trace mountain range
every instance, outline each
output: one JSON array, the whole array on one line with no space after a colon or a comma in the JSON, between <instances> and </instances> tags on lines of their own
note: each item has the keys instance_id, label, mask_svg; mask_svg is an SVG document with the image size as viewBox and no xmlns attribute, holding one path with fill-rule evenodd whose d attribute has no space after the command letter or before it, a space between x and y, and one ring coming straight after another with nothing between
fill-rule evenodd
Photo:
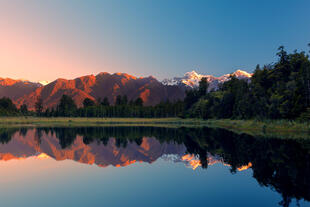
<instances>
[{"instance_id":1,"label":"mountain range","mask_svg":"<svg viewBox=\"0 0 310 207\"><path fill-rule=\"evenodd\" d=\"M83 140L83 136L77 136L75 140L70 147L64 148L61 147L57 133L45 132L40 132L36 129L28 129L24 134L17 132L12 135L12 139L7 144L0 144L0 161L21 160L33 157L40 159L53 159L57 161L68 160L73 160L80 163L92 165L96 165L100 167L114 166L115 167L124 167L139 162L152 163L161 158L167 161L178 163L180 162L185 164L189 168L195 169L201 165L199 157L187 153L186 146L183 144L179 144L171 142L161 142L155 138L143 137L140 145L134 142L128 143L126 147L116 147L116 138L110 138L106 145L100 144L96 142L86 145ZM218 163L225 165L221 157L208 154L208 164L211 165ZM246 166L242 166L237 170L241 171L249 168L252 164Z\"/></svg>"},{"instance_id":2,"label":"mountain range","mask_svg":"<svg viewBox=\"0 0 310 207\"><path fill-rule=\"evenodd\" d=\"M182 77L175 77L171 79L165 79L161 82L166 85L185 85L192 88L198 86L199 82L202 78L206 78L209 83L209 90L216 89L214 90L218 89L219 84L223 83L228 80L229 80L230 76L233 75L240 79L250 79L252 76L252 74L245 71L239 70L237 70L231 74L226 74L222 76L218 77L217 77L210 75L205 75L199 74L195 71L188 72Z\"/></svg>"},{"instance_id":3,"label":"mountain range","mask_svg":"<svg viewBox=\"0 0 310 207\"><path fill-rule=\"evenodd\" d=\"M43 81L38 83L22 80L15 80L8 78L4 79L0 77L0 97L10 97L18 107L25 103L31 111L34 109L34 104L39 96L42 98L45 107L54 107L57 105L63 94L71 96L77 104L78 106L82 106L83 101L85 98L89 98L93 100L103 99L105 97L109 98L110 103L114 103L118 95L127 95L129 100L141 97L143 100L145 105L154 105L167 100L173 101L178 100L182 100L185 96L185 90L198 86L199 82L203 77L207 78L210 85L209 89L217 89L220 84L230 79L230 73L219 77L217 77L210 75L203 75L193 71L192 72L188 72L182 77L177 77L160 81L151 76L147 77L137 77L124 73L116 73L112 74L104 72L96 75L89 75L80 77L70 80L60 78L54 81L50 82ZM239 70L238 70L233 73L237 78L250 80L252 74Z\"/></svg>"},{"instance_id":4,"label":"mountain range","mask_svg":"<svg viewBox=\"0 0 310 207\"><path fill-rule=\"evenodd\" d=\"M116 140L113 138L109 139L107 145L101 144L94 142L87 145L83 142L83 137L77 136L74 142L68 148L62 148L56 133L47 133L43 132L39 135L37 129L28 129L26 134L22 135L17 131L9 142L5 144L0 144L0 160L24 159L30 157L44 154L44 157L49 157L58 161L67 160L72 160L86 164L94 164L101 167L111 166L119 167L126 166L138 162L152 163L165 154L172 154L180 156L184 155L186 151L186 147L182 144L166 143L161 143L157 140L153 138L144 137L140 146L135 143L129 143L125 148L116 146ZM38 139L41 142L38 144Z\"/></svg>"}]
</instances>

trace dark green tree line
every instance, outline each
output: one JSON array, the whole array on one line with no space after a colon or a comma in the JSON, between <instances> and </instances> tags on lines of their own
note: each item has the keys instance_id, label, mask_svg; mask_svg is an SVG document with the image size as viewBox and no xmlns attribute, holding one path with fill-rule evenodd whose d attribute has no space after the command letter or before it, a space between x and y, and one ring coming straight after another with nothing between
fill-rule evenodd
<instances>
[{"instance_id":1,"label":"dark green tree line","mask_svg":"<svg viewBox=\"0 0 310 207\"><path fill-rule=\"evenodd\" d=\"M296 52L289 54L281 46L277 54L279 58L277 62L271 65L267 65L263 67L257 66L251 79L249 80L244 80L231 76L229 81L222 84L217 91L213 91L206 94L201 92L201 87L205 85L204 80L201 80L199 88L186 92L186 97L184 101L187 112L187 116L191 117L208 118L222 118L245 119L255 118L262 119L302 119L309 120L310 116L310 63L309 56L304 52Z\"/></svg>"},{"instance_id":2,"label":"dark green tree line","mask_svg":"<svg viewBox=\"0 0 310 207\"><path fill-rule=\"evenodd\" d=\"M202 78L198 87L187 91L184 100L172 102L168 101L164 101L154 106L144 106L142 98L138 98L130 101L126 95L118 95L111 105L107 97L102 100L93 100L87 97L83 102L83 107L79 108L71 97L67 95L63 95L56 108L47 108L43 111L44 107L42 98L40 96L35 103L35 112L37 116L58 117L144 117L152 118L153 117L190 117L207 119L211 118L250 119L291 119L310 120L310 64L309 55L302 51L298 52L288 53L281 45L277 54L278 58L277 62L262 67L258 65L254 71L253 75L250 80L240 79L232 75L229 80L220 85L217 90L210 91L208 82L206 78ZM10 99L5 97L0 100L0 116L33 115L33 112L28 111L27 105L22 105L18 110Z\"/></svg>"}]
</instances>

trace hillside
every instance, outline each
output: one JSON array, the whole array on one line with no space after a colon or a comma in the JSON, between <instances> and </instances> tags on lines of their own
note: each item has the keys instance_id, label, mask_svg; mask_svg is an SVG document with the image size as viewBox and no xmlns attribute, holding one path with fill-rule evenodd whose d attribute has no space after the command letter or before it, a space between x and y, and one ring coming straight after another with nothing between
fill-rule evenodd
<instances>
[{"instance_id":1,"label":"hillside","mask_svg":"<svg viewBox=\"0 0 310 207\"><path fill-rule=\"evenodd\" d=\"M90 75L77 78L73 80L62 79L58 79L48 84L37 89L31 93L24 96L16 100L17 105L27 104L30 110L34 108L34 104L37 98L42 97L45 107L55 107L58 103L63 94L71 96L77 104L79 106L81 106L84 99L89 98L93 100L103 99L105 97L109 98L110 103L113 103L118 95L127 95L129 100L141 97L143 100L145 105L154 105L168 99L171 100L183 99L185 88L177 86L170 86L164 85L153 77L138 78L124 73L116 73L112 74L106 73L99 73L97 76Z\"/></svg>"},{"instance_id":2,"label":"hillside","mask_svg":"<svg viewBox=\"0 0 310 207\"><path fill-rule=\"evenodd\" d=\"M40 83L36 83L28 81L20 80L16 80L8 78L0 78L0 97L6 97L16 100L28 94L29 94L38 88L42 86Z\"/></svg>"}]
</instances>

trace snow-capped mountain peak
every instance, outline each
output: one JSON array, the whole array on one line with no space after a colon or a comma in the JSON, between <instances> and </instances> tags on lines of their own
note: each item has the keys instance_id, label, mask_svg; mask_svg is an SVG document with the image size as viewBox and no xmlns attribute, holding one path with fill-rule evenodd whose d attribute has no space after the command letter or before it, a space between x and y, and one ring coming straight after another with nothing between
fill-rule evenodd
<instances>
[{"instance_id":1,"label":"snow-capped mountain peak","mask_svg":"<svg viewBox=\"0 0 310 207\"><path fill-rule=\"evenodd\" d=\"M165 79L161 82L165 85L184 85L190 87L196 87L199 85L199 81L203 78L207 78L208 81L210 85L209 84L209 89L211 90L213 89L217 89L219 84L229 80L232 74L233 75L235 76L239 79L250 79L252 76L252 74L242 70L237 70L234 72L230 74L226 74L222 76L218 77L217 77L210 75L206 75L200 74L193 70L193 71L185 73L183 77L177 77L170 79Z\"/></svg>"},{"instance_id":2,"label":"snow-capped mountain peak","mask_svg":"<svg viewBox=\"0 0 310 207\"><path fill-rule=\"evenodd\" d=\"M182 77L180 82L191 87L193 87L199 84L199 81L204 77L206 76L199 74L195 71L193 69L193 71L185 73L184 77L183 78Z\"/></svg>"},{"instance_id":3,"label":"snow-capped mountain peak","mask_svg":"<svg viewBox=\"0 0 310 207\"><path fill-rule=\"evenodd\" d=\"M198 78L202 75L198 74L194 69L193 71L185 73L184 77L192 78L193 79Z\"/></svg>"},{"instance_id":4,"label":"snow-capped mountain peak","mask_svg":"<svg viewBox=\"0 0 310 207\"><path fill-rule=\"evenodd\" d=\"M241 70L237 70L232 74L235 75L237 77L244 77L251 78L253 74L251 74L245 71Z\"/></svg>"},{"instance_id":5,"label":"snow-capped mountain peak","mask_svg":"<svg viewBox=\"0 0 310 207\"><path fill-rule=\"evenodd\" d=\"M46 81L45 80L37 82L44 86L50 83L50 81Z\"/></svg>"}]
</instances>

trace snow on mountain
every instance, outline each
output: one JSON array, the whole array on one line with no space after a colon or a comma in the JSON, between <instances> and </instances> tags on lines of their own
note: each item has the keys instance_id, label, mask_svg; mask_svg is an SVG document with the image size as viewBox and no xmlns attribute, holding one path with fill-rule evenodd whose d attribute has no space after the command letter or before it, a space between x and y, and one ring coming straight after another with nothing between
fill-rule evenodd
<instances>
[{"instance_id":1,"label":"snow on mountain","mask_svg":"<svg viewBox=\"0 0 310 207\"><path fill-rule=\"evenodd\" d=\"M219 84L229 80L231 75L235 75L238 79L250 79L252 76L252 74L245 71L239 70L238 70L231 74L226 74L222 76L218 77L217 77L210 75L205 75L199 74L195 71L193 71L185 73L183 77L175 77L171 79L165 79L161 82L165 85L185 85L191 87L191 88L199 86L199 82L202 78L206 78L210 85L209 88L210 90L215 89L217 89Z\"/></svg>"},{"instance_id":2,"label":"snow on mountain","mask_svg":"<svg viewBox=\"0 0 310 207\"><path fill-rule=\"evenodd\" d=\"M46 81L45 80L37 82L44 86L49 84L51 81Z\"/></svg>"},{"instance_id":3,"label":"snow on mountain","mask_svg":"<svg viewBox=\"0 0 310 207\"><path fill-rule=\"evenodd\" d=\"M201 166L201 162L200 161L199 156L192 154L181 153L179 154L165 154L160 158L166 161L168 161L176 163L180 162L185 164L185 166L194 170L196 169L196 168ZM221 157L217 155L213 155L209 153L208 154L208 165L213 165L217 163L220 163L226 166L228 166L229 165L225 163Z\"/></svg>"}]
</instances>

